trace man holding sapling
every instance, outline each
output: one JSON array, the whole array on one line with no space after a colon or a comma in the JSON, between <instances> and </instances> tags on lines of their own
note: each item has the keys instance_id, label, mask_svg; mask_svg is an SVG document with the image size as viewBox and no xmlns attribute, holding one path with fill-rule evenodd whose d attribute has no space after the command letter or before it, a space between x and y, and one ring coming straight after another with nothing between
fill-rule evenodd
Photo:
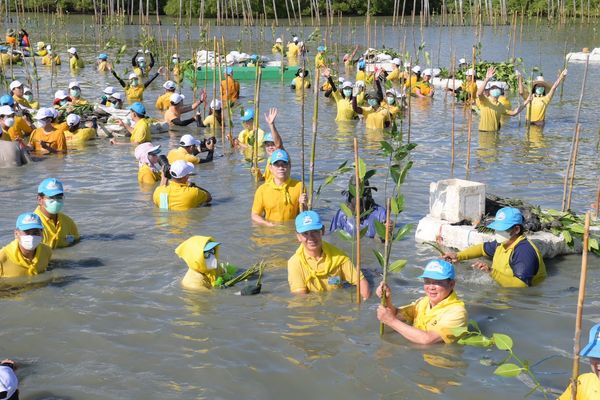
<instances>
[{"instance_id":1,"label":"man holding sapling","mask_svg":"<svg viewBox=\"0 0 600 400\"><path fill-rule=\"evenodd\" d=\"M468 320L468 315L463 301L459 299L455 291L455 273L453 265L443 260L433 260L427 264L423 273L420 277L424 279L424 286L425 296L408 305L398 308L393 305L391 290L383 281L375 292L379 298L385 291L386 305L380 305L377 310L377 317L379 321L393 329L408 340L416 344L453 343L458 339L453 332L458 328L467 328Z\"/></svg>"}]
</instances>

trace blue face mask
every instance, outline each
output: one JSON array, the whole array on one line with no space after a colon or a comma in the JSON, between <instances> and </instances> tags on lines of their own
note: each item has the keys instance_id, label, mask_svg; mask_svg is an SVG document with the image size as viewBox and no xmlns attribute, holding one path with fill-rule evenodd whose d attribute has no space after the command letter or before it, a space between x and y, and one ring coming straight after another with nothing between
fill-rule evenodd
<instances>
[{"instance_id":1,"label":"blue face mask","mask_svg":"<svg viewBox=\"0 0 600 400\"><path fill-rule=\"evenodd\" d=\"M369 98L368 103L371 107L374 107L378 105L378 103L377 99L370 99Z\"/></svg>"},{"instance_id":2,"label":"blue face mask","mask_svg":"<svg viewBox=\"0 0 600 400\"><path fill-rule=\"evenodd\" d=\"M490 90L490 95L495 98L498 98L501 94L501 90L496 88L497 89L494 89Z\"/></svg>"},{"instance_id":3,"label":"blue face mask","mask_svg":"<svg viewBox=\"0 0 600 400\"><path fill-rule=\"evenodd\" d=\"M391 105L393 105L395 102L395 97L387 97L386 99L388 104Z\"/></svg>"},{"instance_id":4,"label":"blue face mask","mask_svg":"<svg viewBox=\"0 0 600 400\"><path fill-rule=\"evenodd\" d=\"M538 86L535 89L535 93L538 95L543 95L545 92L545 88Z\"/></svg>"},{"instance_id":5,"label":"blue face mask","mask_svg":"<svg viewBox=\"0 0 600 400\"><path fill-rule=\"evenodd\" d=\"M68 103L68 101L66 100L61 100L60 103L61 106L67 105Z\"/></svg>"},{"instance_id":6,"label":"blue face mask","mask_svg":"<svg viewBox=\"0 0 600 400\"><path fill-rule=\"evenodd\" d=\"M47 211L51 214L58 214L63 208L64 204L64 200L46 199L45 200L45 207Z\"/></svg>"},{"instance_id":7,"label":"blue face mask","mask_svg":"<svg viewBox=\"0 0 600 400\"><path fill-rule=\"evenodd\" d=\"M344 96L347 97L347 98L352 96L352 89L344 89L343 92Z\"/></svg>"},{"instance_id":8,"label":"blue face mask","mask_svg":"<svg viewBox=\"0 0 600 400\"><path fill-rule=\"evenodd\" d=\"M70 95L74 97L79 97L80 95L80 90L75 89L71 89L73 90L70 90Z\"/></svg>"}]
</instances>

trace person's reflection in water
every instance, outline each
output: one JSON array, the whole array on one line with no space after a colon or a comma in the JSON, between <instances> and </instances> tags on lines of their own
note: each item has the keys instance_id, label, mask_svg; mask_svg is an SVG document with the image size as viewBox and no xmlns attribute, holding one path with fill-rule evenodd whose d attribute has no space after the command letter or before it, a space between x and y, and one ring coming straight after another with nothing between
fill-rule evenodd
<instances>
[{"instance_id":1,"label":"person's reflection in water","mask_svg":"<svg viewBox=\"0 0 600 400\"><path fill-rule=\"evenodd\" d=\"M531 124L526 132L527 147L531 149L542 149L547 147L544 136L543 131L544 127Z\"/></svg>"},{"instance_id":2,"label":"person's reflection in water","mask_svg":"<svg viewBox=\"0 0 600 400\"><path fill-rule=\"evenodd\" d=\"M494 163L498 161L498 146L499 132L495 132L479 131L478 136L478 142L479 146L476 152L478 159L483 163Z\"/></svg>"}]
</instances>

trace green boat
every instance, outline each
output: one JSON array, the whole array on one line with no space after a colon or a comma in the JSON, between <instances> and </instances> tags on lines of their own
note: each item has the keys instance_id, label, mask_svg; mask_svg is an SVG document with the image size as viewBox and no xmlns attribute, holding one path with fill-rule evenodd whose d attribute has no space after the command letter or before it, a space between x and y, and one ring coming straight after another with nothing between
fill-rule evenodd
<instances>
[{"instance_id":1,"label":"green boat","mask_svg":"<svg viewBox=\"0 0 600 400\"><path fill-rule=\"evenodd\" d=\"M233 77L239 81L253 81L256 77L256 67L237 66L233 66ZM262 68L262 81L281 81L281 75L282 71L281 67L267 66ZM202 68L196 71L196 81L202 81L207 80L212 82L214 68L210 67L206 68ZM284 67L283 76L283 81L288 84L295 76L298 67ZM193 70L186 70L184 74L185 78L191 82L195 81L194 80ZM218 68L216 72L217 80L219 76Z\"/></svg>"}]
</instances>

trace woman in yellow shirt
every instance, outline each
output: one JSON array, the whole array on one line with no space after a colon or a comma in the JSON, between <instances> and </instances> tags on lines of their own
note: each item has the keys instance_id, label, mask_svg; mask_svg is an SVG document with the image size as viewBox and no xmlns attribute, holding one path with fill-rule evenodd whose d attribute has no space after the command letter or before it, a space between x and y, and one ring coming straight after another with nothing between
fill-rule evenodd
<instances>
[{"instance_id":1,"label":"woman in yellow shirt","mask_svg":"<svg viewBox=\"0 0 600 400\"><path fill-rule=\"evenodd\" d=\"M33 151L40 152L47 154L52 153L63 153L67 152L67 147L65 135L63 130L55 128L52 124L54 118L54 110L47 108L41 108L37 113L35 118L39 121L42 127L35 129L31 134L29 142L29 145L32 146Z\"/></svg>"},{"instance_id":2,"label":"woman in yellow shirt","mask_svg":"<svg viewBox=\"0 0 600 400\"><path fill-rule=\"evenodd\" d=\"M156 145L156 146L149 142L145 142L137 146L134 153L139 165L138 178L138 182L142 184L153 184L159 181L161 177L160 170L160 166L158 162L158 156L160 153L160 145Z\"/></svg>"},{"instance_id":3,"label":"woman in yellow shirt","mask_svg":"<svg viewBox=\"0 0 600 400\"><path fill-rule=\"evenodd\" d=\"M127 99L130 104L143 101L143 94L145 90L158 76L160 74L164 73L164 67L160 67L158 72L154 73L150 78L141 85L139 76L134 73L129 74L127 82L120 78L115 71L111 67L109 69L115 78L119 81L120 85L124 88Z\"/></svg>"}]
</instances>

